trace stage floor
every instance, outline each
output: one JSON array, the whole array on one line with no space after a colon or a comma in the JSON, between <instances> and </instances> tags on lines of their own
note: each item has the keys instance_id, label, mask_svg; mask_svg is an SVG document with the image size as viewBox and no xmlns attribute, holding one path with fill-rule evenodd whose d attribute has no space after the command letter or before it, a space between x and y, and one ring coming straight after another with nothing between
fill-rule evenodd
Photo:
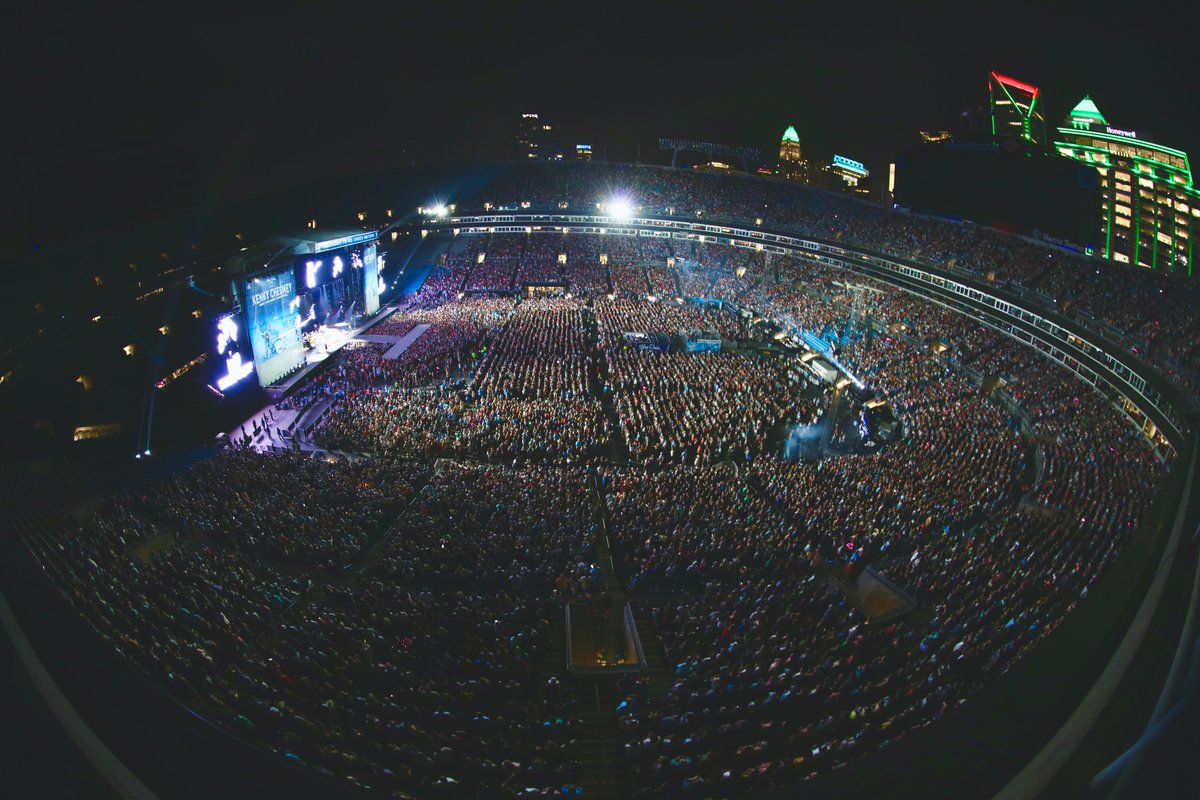
<instances>
[{"instance_id":1,"label":"stage floor","mask_svg":"<svg viewBox=\"0 0 1200 800\"><path fill-rule=\"evenodd\" d=\"M359 327L352 329L331 328L330 333L325 335L320 343L306 353L304 366L283 380L264 388L268 395L277 400L281 398L292 388L301 381L319 364L351 340L358 338L362 333L388 316L398 308L394 305L387 305Z\"/></svg>"}]
</instances>

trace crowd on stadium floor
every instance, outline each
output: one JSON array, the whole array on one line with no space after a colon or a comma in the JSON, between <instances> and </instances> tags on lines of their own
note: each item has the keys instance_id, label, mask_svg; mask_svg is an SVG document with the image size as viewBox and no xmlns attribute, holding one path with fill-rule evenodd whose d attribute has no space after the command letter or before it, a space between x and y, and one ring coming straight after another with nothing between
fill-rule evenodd
<instances>
[{"instance_id":1,"label":"crowd on stadium floor","mask_svg":"<svg viewBox=\"0 0 1200 800\"><path fill-rule=\"evenodd\" d=\"M958 270L1023 291L1032 301L1089 324L1099 323L1123 337L1126 347L1159 363L1170 376L1193 392L1200 384L1200 340L1193 310L1200 307L1200 291L1193 281L1165 270L1136 269L1105 261L1077 256L1064 250L977 226L918 216L790 182L627 165L625 164L524 165L497 178L478 197L498 205L566 206L586 214L608 198L615 186L620 186L637 208L680 216L729 218L774 228L784 227L823 239L852 244L938 266Z\"/></svg>"},{"instance_id":2,"label":"crowd on stadium floor","mask_svg":"<svg viewBox=\"0 0 1200 800\"><path fill-rule=\"evenodd\" d=\"M83 615L146 673L202 712L273 752L372 790L448 796L545 794L580 784L578 710L542 672L550 621L565 596L587 596L600 580L597 542L608 519L616 568L634 601L646 603L674 677L665 697L652 700L635 681L617 722L634 797L755 796L839 766L940 717L1010 665L1081 602L1135 529L1166 471L1107 396L1000 333L948 309L862 278L850 289L838 271L807 259L774 257L714 244L645 242L572 234L561 244L534 236L490 234L461 241L415 295L371 332L392 336L430 325L399 360L382 359L383 345L354 346L285 403L298 410L329 399L314 441L354 457L317 458L231 449L148 492L110 499L83 522L30 538L35 555ZM536 166L485 190L492 201L594 203L599 177L624 182L643 204L770 220L967 269L1002 269L1002 279L1070 297L1132 333L1146 335L1148 315L1164 316L1154 334L1159 352L1191 360L1195 333L1166 320L1178 296L1143 310L1129 299L1169 278L1140 276L1115 290L1068 278L1079 267L1053 251L981 231L893 215L845 199L768 183L623 167L575 171ZM807 462L784 462L770 431L832 413L834 388L814 394L797 352L765 350L754 322L721 308L673 300L686 295L736 303L788 328L829 340L839 361L897 413L902 437L879 452ZM835 587L860 559L908 589L924 614L874 624ZM716 329L736 352L660 353L635 349L624 333L677 333ZM571 297L533 300L488 295L555 274L570 286L578 269L588 288Z\"/></svg>"}]
</instances>

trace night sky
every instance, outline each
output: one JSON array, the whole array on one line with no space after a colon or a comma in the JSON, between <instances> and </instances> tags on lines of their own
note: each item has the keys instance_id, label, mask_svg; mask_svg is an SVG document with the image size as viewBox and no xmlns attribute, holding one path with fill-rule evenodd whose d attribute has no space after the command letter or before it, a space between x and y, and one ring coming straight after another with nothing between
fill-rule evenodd
<instances>
[{"instance_id":1,"label":"night sky","mask_svg":"<svg viewBox=\"0 0 1200 800\"><path fill-rule=\"evenodd\" d=\"M1185 86L1198 72L1185 51L1193 40L1190 29L1154 17L1151 5L1072 4L1071 11L1048 12L1033 3L951 4L790 3L782 16L776 4L588 4L501 2L474 4L281 4L270 11L209 4L161 4L137 9L83 2L41 4L10 31L8 107L21 113L6 125L6 200L19 206L30 182L62 187L62 176L98 153L165 150L197 164L207 199L226 198L297 181L297 177L431 159L438 154L492 159L508 156L519 112L535 110L611 160L663 161L654 143L662 135L775 149L785 126L797 125L806 154L826 160L835 152L861 160L881 174L892 155L915 141L917 129L954 126L961 113L984 106L989 68L1043 87L1048 123L1055 126L1081 96L1089 92L1112 124L1151 132L1163 143L1200 154L1196 106Z\"/></svg>"}]
</instances>

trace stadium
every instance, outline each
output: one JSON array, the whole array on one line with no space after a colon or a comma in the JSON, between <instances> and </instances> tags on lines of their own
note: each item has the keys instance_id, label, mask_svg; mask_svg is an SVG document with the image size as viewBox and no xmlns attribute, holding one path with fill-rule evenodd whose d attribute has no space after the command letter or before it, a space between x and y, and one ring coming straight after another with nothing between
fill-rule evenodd
<instances>
[{"instance_id":1,"label":"stadium","mask_svg":"<svg viewBox=\"0 0 1200 800\"><path fill-rule=\"evenodd\" d=\"M263 794L342 797L1068 797L1121 782L1120 771L1092 774L1133 746L1122 764L1154 765L1153 730L1180 705L1194 613L1197 283L1162 271L1136 270L981 226L922 216L776 178L614 163L534 163L442 169L323 193L321 220L293 217L283 201L232 253L91 280L108 291L103 312L39 323L6 354L5 619L14 646L31 652L73 743L112 786L176 797Z\"/></svg>"}]
</instances>

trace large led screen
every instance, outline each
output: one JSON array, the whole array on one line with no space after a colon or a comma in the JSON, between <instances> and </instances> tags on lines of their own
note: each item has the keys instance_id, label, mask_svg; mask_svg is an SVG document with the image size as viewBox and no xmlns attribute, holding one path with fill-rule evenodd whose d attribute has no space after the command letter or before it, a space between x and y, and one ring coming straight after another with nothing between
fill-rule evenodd
<instances>
[{"instance_id":1,"label":"large led screen","mask_svg":"<svg viewBox=\"0 0 1200 800\"><path fill-rule=\"evenodd\" d=\"M370 244L364 248L363 255L364 272L363 281L365 300L365 314L370 317L379 310L379 283L376 244Z\"/></svg>"},{"instance_id":2,"label":"large led screen","mask_svg":"<svg viewBox=\"0 0 1200 800\"><path fill-rule=\"evenodd\" d=\"M216 319L214 343L216 369L214 376L215 388L222 393L237 385L242 384L254 369L254 363L245 344L245 338L242 334L239 318L234 313L224 313Z\"/></svg>"},{"instance_id":3,"label":"large led screen","mask_svg":"<svg viewBox=\"0 0 1200 800\"><path fill-rule=\"evenodd\" d=\"M293 302L296 297L294 273L289 269L247 280L244 286L245 311L249 336L260 385L269 386L303 365L305 360L298 315Z\"/></svg>"}]
</instances>

